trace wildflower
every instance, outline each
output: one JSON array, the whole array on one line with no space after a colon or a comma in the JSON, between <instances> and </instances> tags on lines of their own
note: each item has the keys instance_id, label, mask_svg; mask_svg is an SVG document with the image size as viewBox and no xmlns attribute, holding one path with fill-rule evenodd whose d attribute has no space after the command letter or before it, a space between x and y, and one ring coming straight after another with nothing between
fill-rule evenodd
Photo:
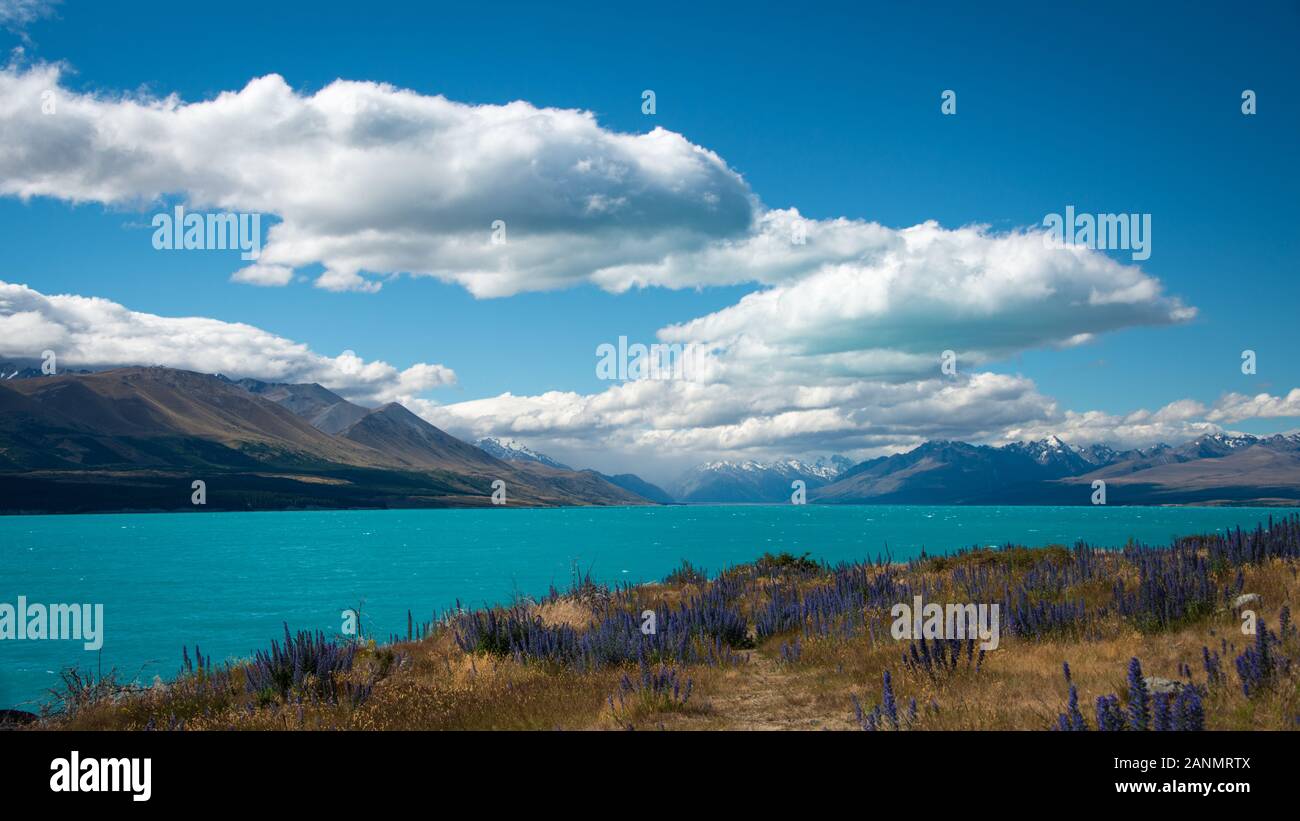
<instances>
[{"instance_id":1,"label":"wildflower","mask_svg":"<svg viewBox=\"0 0 1300 821\"><path fill-rule=\"evenodd\" d=\"M1151 723L1151 710L1150 697L1144 680L1140 663L1134 656L1130 661L1128 674L1129 696L1129 721L1131 729L1138 730L1148 730Z\"/></svg>"}]
</instances>

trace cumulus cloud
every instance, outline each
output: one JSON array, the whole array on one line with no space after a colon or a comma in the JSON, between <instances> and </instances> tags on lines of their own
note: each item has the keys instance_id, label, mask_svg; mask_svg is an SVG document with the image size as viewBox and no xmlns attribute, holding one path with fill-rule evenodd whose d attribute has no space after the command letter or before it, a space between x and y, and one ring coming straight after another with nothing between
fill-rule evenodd
<instances>
[{"instance_id":1,"label":"cumulus cloud","mask_svg":"<svg viewBox=\"0 0 1300 821\"><path fill-rule=\"evenodd\" d=\"M193 208L275 214L258 266L237 273L234 280L260 285L288 284L285 271L320 264L316 285L331 290L377 291L386 276L425 275L460 284L480 298L592 283L611 292L650 286L684 288L743 283L771 286L729 309L669 331L730 339L761 320L771 344L797 340L805 353L862 350L860 326L870 325L869 349L928 353L934 334L908 335L906 328L951 325L943 348L965 349L975 358L1041 342L1076 343L1113 327L1187 320L1194 311L1161 293L1159 281L1087 248L1050 246L1039 233L992 234L981 228L946 230L931 222L901 231L856 219L807 220L794 209L768 209L721 156L661 127L640 135L603 129L591 112L537 107L521 100L504 105L470 105L371 82L336 81L313 94L296 92L277 74L254 79L242 89L204 101L75 93L62 87L59 65L9 66L0 72L0 194L138 206L179 195ZM1007 343L990 346L988 328L1030 305L1040 308L1029 328L998 326ZM41 114L42 92L56 89L57 117ZM1044 330L1064 316L1064 328Z\"/></svg>"},{"instance_id":2,"label":"cumulus cloud","mask_svg":"<svg viewBox=\"0 0 1300 821\"><path fill-rule=\"evenodd\" d=\"M727 349L729 364L772 371L786 363L792 372L806 375L811 368L841 375L910 377L935 370L940 352L952 349L966 366L976 366L1032 348L1074 346L1108 331L1129 326L1171 324L1192 319L1196 310L1163 293L1159 282L1136 267L1121 264L1104 255L1079 247L1045 248L1040 233L1016 232L996 235L977 225L949 231L932 222L897 231L861 221L838 220L814 225L807 241L818 267L794 276L786 252L777 266L762 269L767 279L786 281L743 297L735 306L661 330L660 337L671 342L693 341ZM765 232L747 243L761 249L776 247L797 212L785 212L765 222ZM740 258L758 258L763 252L733 250Z\"/></svg>"},{"instance_id":3,"label":"cumulus cloud","mask_svg":"<svg viewBox=\"0 0 1300 821\"><path fill-rule=\"evenodd\" d=\"M1119 448L1146 447L1160 442L1175 444L1206 434L1231 433L1223 426L1256 419L1300 417L1300 387L1283 396L1274 396L1266 393L1250 396L1237 393L1226 393L1210 406L1191 399L1176 400L1154 411L1139 409L1126 414L1114 414L1097 411L1067 411L1049 422L1009 427L1000 439L1007 442L1041 438L1055 433L1072 444L1104 443Z\"/></svg>"},{"instance_id":4,"label":"cumulus cloud","mask_svg":"<svg viewBox=\"0 0 1300 821\"><path fill-rule=\"evenodd\" d=\"M611 266L653 261L749 230L757 205L745 182L715 154L661 128L640 135L603 130L590 112L537 107L523 101L500 105L469 105L368 82L337 81L313 94L298 94L277 74L252 80L242 89L199 102L131 96L113 97L76 93L60 86L60 66L10 67L0 72L0 193L21 197L49 196L74 202L139 205L177 194L194 208L275 214L281 221L270 229L260 263L297 268L318 262L326 271L317 282L328 289L374 290L379 284L370 274L412 273L459 283L480 297L565 287ZM42 115L41 94L52 88L57 93L57 115Z\"/></svg>"},{"instance_id":5,"label":"cumulus cloud","mask_svg":"<svg viewBox=\"0 0 1300 821\"><path fill-rule=\"evenodd\" d=\"M1234 423L1253 418L1300 417L1300 387L1292 390L1284 397L1276 397L1266 393L1249 396L1238 393L1229 393L1220 400L1207 418L1216 422Z\"/></svg>"},{"instance_id":6,"label":"cumulus cloud","mask_svg":"<svg viewBox=\"0 0 1300 821\"><path fill-rule=\"evenodd\" d=\"M121 365L159 365L225 375L232 378L249 377L278 382L318 382L351 399L364 403L410 400L424 391L456 383L455 372L441 365L420 363L401 370L383 361L366 361L349 349L332 358L312 351L307 346L249 325L199 317L165 317L133 311L110 300L71 295L46 295L26 286L0 281L0 357L15 359L38 359L44 350L54 350L62 367L93 368Z\"/></svg>"},{"instance_id":7,"label":"cumulus cloud","mask_svg":"<svg viewBox=\"0 0 1300 821\"><path fill-rule=\"evenodd\" d=\"M1154 410L1140 409L1124 414L1063 409L1025 377L979 372L954 379L923 379L904 383L858 380L835 386L743 386L645 380L623 383L593 395L556 391L530 397L511 394L445 405L415 405L415 409L434 423L469 439L492 434L514 436L557 457L611 469L629 469L666 479L677 469L715 458L769 459L839 453L862 459L908 450L929 440L948 439L996 445L1058 436L1073 445L1106 444L1119 449L1146 447L1159 443L1179 444L1204 434L1230 432L1222 425L1266 417L1300 416L1300 388L1283 397L1226 395L1211 406L1184 398Z\"/></svg>"},{"instance_id":8,"label":"cumulus cloud","mask_svg":"<svg viewBox=\"0 0 1300 821\"><path fill-rule=\"evenodd\" d=\"M691 456L700 459L743 456L770 457L818 451L860 454L896 450L934 438L983 439L998 435L1007 425L1053 418L1056 403L1038 393L1031 382L1021 377L981 373L952 380L934 378L905 384L862 380L823 386L746 385L647 380L625 382L593 395L557 391L534 396L503 395L466 402L416 408L434 423L465 436L510 435L531 443L546 443L558 452L614 450L641 458Z\"/></svg>"},{"instance_id":9,"label":"cumulus cloud","mask_svg":"<svg viewBox=\"0 0 1300 821\"><path fill-rule=\"evenodd\" d=\"M1177 444L1205 434L1225 432L1223 427L1205 419L1205 407L1191 400L1179 400L1154 411L1140 409L1124 414L1115 414L1098 411L1078 411L1068 410L1049 420L1010 426L992 443L1000 444L1018 441L1038 440L1055 434L1072 445L1105 444L1117 449L1127 449L1147 447L1160 443ZM1198 413L1189 414L1184 411L1193 407L1201 409Z\"/></svg>"}]
</instances>

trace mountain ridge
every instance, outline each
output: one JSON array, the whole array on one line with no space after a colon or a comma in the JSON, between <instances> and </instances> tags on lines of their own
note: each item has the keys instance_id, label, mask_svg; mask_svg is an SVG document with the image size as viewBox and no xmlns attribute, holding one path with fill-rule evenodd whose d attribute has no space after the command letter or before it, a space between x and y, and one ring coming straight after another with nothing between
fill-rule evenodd
<instances>
[{"instance_id":1,"label":"mountain ridge","mask_svg":"<svg viewBox=\"0 0 1300 821\"><path fill-rule=\"evenodd\" d=\"M223 377L163 367L134 367L0 381L0 510L7 512L77 512L127 510L191 510L191 481L206 482L206 510L308 508L490 506L495 481L505 481L507 504L537 505L648 504L647 500L590 472L521 470L445 433L395 402L371 410L355 406L321 386L232 381ZM320 428L346 418L354 419L335 435Z\"/></svg>"},{"instance_id":2,"label":"mountain ridge","mask_svg":"<svg viewBox=\"0 0 1300 821\"><path fill-rule=\"evenodd\" d=\"M1107 483L1109 504L1300 504L1300 436L1209 433L1179 444L1120 450L1101 443L1077 447L1056 436L995 446L934 439L905 452L854 463L842 456L705 462L688 470L667 490L629 473L613 475L571 468L515 440L483 438L478 446L449 435L396 402L367 409L318 384L273 383L160 367L131 367L53 375L14 372L0 384L0 510L32 512L131 509L188 509L189 479L219 476L210 509L261 509L296 507L468 506L490 504L493 482L505 481L508 501L519 504L788 503L796 479L805 482L809 502L832 504L1089 504L1094 481Z\"/></svg>"},{"instance_id":3,"label":"mountain ridge","mask_svg":"<svg viewBox=\"0 0 1300 821\"><path fill-rule=\"evenodd\" d=\"M1115 488L1106 498L1109 504L1276 504L1300 502L1300 434L1265 436L1206 434L1175 447L1162 443L1147 448L1118 451L1101 444L1076 449L1056 436L1036 441L1011 443L999 447L938 440L924 443L909 451L860 463L830 484L810 493L810 501L847 504L915 503L930 504L1090 504L1094 482L1100 480Z\"/></svg>"}]
</instances>

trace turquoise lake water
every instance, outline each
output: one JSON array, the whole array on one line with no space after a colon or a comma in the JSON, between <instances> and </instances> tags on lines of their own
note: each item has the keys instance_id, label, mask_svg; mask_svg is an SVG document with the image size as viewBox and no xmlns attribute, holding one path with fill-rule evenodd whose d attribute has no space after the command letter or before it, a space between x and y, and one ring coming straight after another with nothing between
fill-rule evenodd
<instances>
[{"instance_id":1,"label":"turquoise lake water","mask_svg":"<svg viewBox=\"0 0 1300 821\"><path fill-rule=\"evenodd\" d=\"M1130 537L1156 545L1172 537L1251 525L1288 510L1233 508L844 506L757 506L351 511L0 517L0 602L16 606L19 594L30 602L104 604L104 643L100 653L85 651L77 641L0 640L0 707L35 708L64 666L115 668L128 679L172 678L179 669L181 646L198 644L215 660L247 657L282 634L282 624L339 633L342 609L360 604L367 632L383 637L406 631L408 609L422 622L459 601L475 606L567 586L574 562L604 582L640 582L660 579L684 558L712 572L781 549L833 562L874 558L888 550L895 560L971 546L1012 542L1034 546L1083 540L1102 546L1122 546Z\"/></svg>"}]
</instances>

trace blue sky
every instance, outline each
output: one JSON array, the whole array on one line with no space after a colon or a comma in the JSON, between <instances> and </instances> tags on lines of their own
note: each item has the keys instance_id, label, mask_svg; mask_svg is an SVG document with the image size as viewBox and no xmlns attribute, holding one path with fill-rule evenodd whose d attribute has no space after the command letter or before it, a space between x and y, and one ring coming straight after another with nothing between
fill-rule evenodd
<instances>
[{"instance_id":1,"label":"blue sky","mask_svg":"<svg viewBox=\"0 0 1300 821\"><path fill-rule=\"evenodd\" d=\"M337 79L378 82L475 106L524 100L535 106L589 110L607 132L644 134L657 125L717 154L769 209L797 208L804 218L864 220L899 230L933 219L946 230L979 223L995 233L1030 227L1071 204L1080 211L1149 213L1153 222L1151 259L1133 264L1197 314L1189 323L1130 323L1073 348L1028 345L980 364L981 371L1025 378L1062 409L1121 415L1187 398L1210 406L1226 393L1285 395L1300 383L1293 316L1300 292L1294 209L1300 124L1295 43L1300 32L1297 4L1001 4L996 12L969 4L661 4L638 10L601 4L411 4L229 3L189 20L171 3L108 4L67 0L50 15L0 34L7 48L23 47L22 66L62 62L61 86L70 94L177 96L188 104L242 89L253 78L279 73L296 94L311 96ZM436 404L559 391L593 396L607 389L592 369L594 346L624 335L649 341L664 327L721 311L770 282L605 291L590 284L479 299L459 284L426 277L387 277L378 293L337 292L298 282L284 288L257 288L228 281L241 262L233 251L162 253L149 246L155 202L80 202L68 196L0 197L0 278L41 292L102 297L140 312L247 323L331 357L346 349L402 369L424 361L454 368L457 384L419 392ZM1294 415L1241 418L1225 427L1264 433L1297 427ZM1238 356L1247 347L1259 352L1259 374L1243 376ZM958 114L947 118L938 110L942 89L957 91ZM1258 94L1258 115L1241 115L1242 89ZM641 113L641 90L656 91L656 114ZM756 452L798 449L797 438L759 446ZM580 446L556 433L554 447ZM843 443L804 443L827 452Z\"/></svg>"}]
</instances>

